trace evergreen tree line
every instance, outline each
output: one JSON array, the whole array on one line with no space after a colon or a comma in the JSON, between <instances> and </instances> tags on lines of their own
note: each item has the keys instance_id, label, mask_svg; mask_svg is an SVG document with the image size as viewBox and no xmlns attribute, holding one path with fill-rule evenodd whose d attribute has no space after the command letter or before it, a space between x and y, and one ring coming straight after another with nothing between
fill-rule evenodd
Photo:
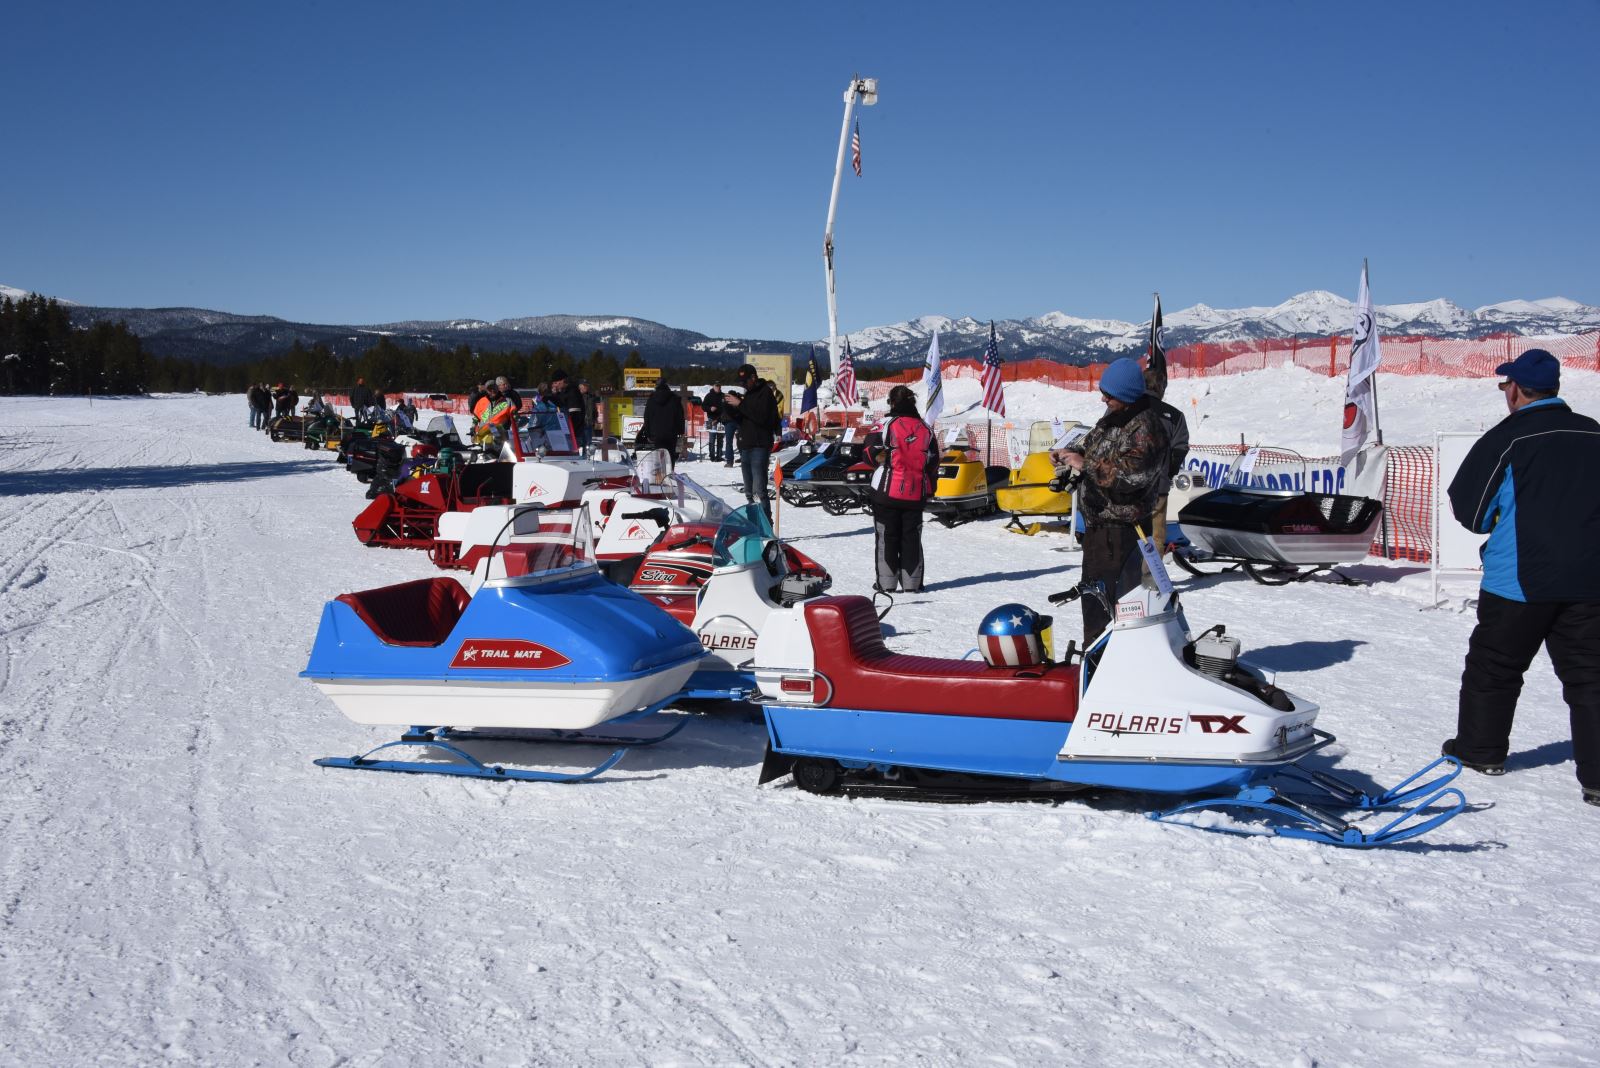
<instances>
[{"instance_id":1,"label":"evergreen tree line","mask_svg":"<svg viewBox=\"0 0 1600 1068\"><path fill-rule=\"evenodd\" d=\"M20 299L0 298L0 391L9 394L44 394L135 393L147 391L154 364L145 354L140 339L122 323L97 323L85 331L72 328L67 310L54 300L32 295Z\"/></svg>"},{"instance_id":2,"label":"evergreen tree line","mask_svg":"<svg viewBox=\"0 0 1600 1068\"><path fill-rule=\"evenodd\" d=\"M74 329L67 309L54 300L33 294L19 300L0 298L0 394L66 395L177 392L242 393L253 383L290 384L304 396L313 390L344 393L359 379L383 392L462 393L489 378L503 375L522 390L547 381L558 368L598 389L622 387L622 369L652 365L637 349L620 361L599 349L582 358L541 345L530 351L475 351L463 344L452 349L401 347L385 336L355 357L339 357L321 343L308 346L297 340L286 352L247 362L223 365L204 360L148 355L140 338L122 323L99 322L86 329ZM733 381L731 366L688 364L663 368L663 378L672 385ZM857 367L857 377L869 381L891 372L889 368ZM803 364L796 362L796 375L804 374Z\"/></svg>"}]
</instances>

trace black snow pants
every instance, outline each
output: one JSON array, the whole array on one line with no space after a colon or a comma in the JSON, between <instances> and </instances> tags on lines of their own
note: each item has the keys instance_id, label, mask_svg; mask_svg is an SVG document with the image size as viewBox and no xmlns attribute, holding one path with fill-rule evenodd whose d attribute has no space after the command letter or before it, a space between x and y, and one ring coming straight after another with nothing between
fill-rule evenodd
<instances>
[{"instance_id":1,"label":"black snow pants","mask_svg":"<svg viewBox=\"0 0 1600 1068\"><path fill-rule=\"evenodd\" d=\"M1082 581L1089 583L1100 582L1105 586L1107 597L1113 607L1119 598L1140 583L1143 559L1137 548L1137 537L1132 525L1112 523L1087 527L1083 537ZM1086 649L1111 622L1106 608L1097 597L1086 595L1081 598L1084 634L1083 644Z\"/></svg>"},{"instance_id":2,"label":"black snow pants","mask_svg":"<svg viewBox=\"0 0 1600 1068\"><path fill-rule=\"evenodd\" d=\"M921 539L923 516L921 506L903 507L880 503L874 505L874 521L876 537L877 586L886 592L921 592L924 580L924 561Z\"/></svg>"},{"instance_id":3,"label":"black snow pants","mask_svg":"<svg viewBox=\"0 0 1600 1068\"><path fill-rule=\"evenodd\" d=\"M1501 763L1507 758L1514 713L1526 670L1542 644L1546 647L1570 711L1572 740L1578 780L1585 788L1600 788L1600 602L1523 603L1480 591L1477 625L1470 638L1459 700L1455 754L1473 763Z\"/></svg>"}]
</instances>

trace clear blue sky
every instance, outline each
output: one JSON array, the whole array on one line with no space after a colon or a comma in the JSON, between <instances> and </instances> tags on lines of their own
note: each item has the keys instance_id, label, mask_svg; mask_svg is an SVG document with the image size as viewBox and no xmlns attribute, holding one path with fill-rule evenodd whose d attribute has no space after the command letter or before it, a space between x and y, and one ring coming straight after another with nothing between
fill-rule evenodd
<instances>
[{"instance_id":1,"label":"clear blue sky","mask_svg":"<svg viewBox=\"0 0 1600 1068\"><path fill-rule=\"evenodd\" d=\"M880 78L882 103L862 113L865 177L846 174L837 233L841 327L852 330L928 314L1018 317L1052 311L1140 320L1157 288L1167 306L1271 304L1312 287L1353 295L1362 256L1370 257L1378 304L1447 297L1465 305L1558 295L1600 305L1600 2L1503 3L759 4L56 3L12 5L0 41L0 96L8 116L0 170L0 282L106 306L191 305L328 323L565 313L626 313L715 334L801 340L827 333L820 241L846 86L853 71Z\"/></svg>"}]
</instances>

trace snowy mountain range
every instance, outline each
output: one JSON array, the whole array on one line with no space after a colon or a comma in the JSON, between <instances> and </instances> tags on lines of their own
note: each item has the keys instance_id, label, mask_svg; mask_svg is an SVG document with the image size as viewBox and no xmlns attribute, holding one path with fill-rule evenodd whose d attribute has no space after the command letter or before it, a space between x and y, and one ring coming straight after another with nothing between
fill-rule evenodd
<instances>
[{"instance_id":1,"label":"snowy mountain range","mask_svg":"<svg viewBox=\"0 0 1600 1068\"><path fill-rule=\"evenodd\" d=\"M1554 336L1600 331L1600 308L1557 297L1536 301L1513 300L1469 310L1443 299L1420 303L1375 306L1381 334L1457 338L1471 338L1505 333L1529 336ZM1354 302L1325 291L1308 291L1275 306L1219 309L1202 304L1164 314L1164 339L1169 348L1199 342L1222 342L1265 338L1316 337L1350 333L1354 318ZM1083 363L1082 355L1105 359L1145 347L1150 320L1138 323L1073 317L1059 311L1032 318L995 321L1002 354L1009 358L1038 356ZM852 351L861 359L901 363L923 358L935 327L939 330L941 352L945 357L980 356L987 344L989 323L969 317L926 316L902 323L849 333Z\"/></svg>"},{"instance_id":2,"label":"snowy mountain range","mask_svg":"<svg viewBox=\"0 0 1600 1068\"><path fill-rule=\"evenodd\" d=\"M325 344L338 355L354 355L383 335L406 347L467 345L475 350L526 350L542 345L582 355L598 349L618 356L637 349L653 364L705 363L732 364L751 351L804 353L812 343L825 352L826 338L793 341L751 338L719 338L625 315L548 315L487 321L482 319L416 320L361 326L299 323L270 316L249 316L195 308L151 309L92 307L61 300L80 327L98 320L124 320L153 353L232 363L281 352L298 340L304 345ZM1376 306L1382 334L1461 338L1503 334L1553 336L1600 331L1600 309L1558 296L1535 301L1513 300L1468 310L1446 300ZM1163 314L1166 345L1349 333L1355 315L1352 301L1325 291L1308 291L1274 306L1220 309L1201 304ZM1033 318L994 321L1006 359L1042 357L1075 364L1103 360L1144 347L1149 323L1078 317L1055 310ZM892 365L921 361L936 328L945 357L979 357L988 342L987 320L930 315L905 322L851 332L848 336L857 360ZM0 294L16 299L27 291L0 285Z\"/></svg>"}]
</instances>

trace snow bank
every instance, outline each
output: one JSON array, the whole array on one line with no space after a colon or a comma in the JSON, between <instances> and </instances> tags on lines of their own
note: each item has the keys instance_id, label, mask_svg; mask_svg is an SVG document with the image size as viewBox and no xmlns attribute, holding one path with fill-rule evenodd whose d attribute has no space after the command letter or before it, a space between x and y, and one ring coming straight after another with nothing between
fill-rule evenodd
<instances>
[{"instance_id":1,"label":"snow bank","mask_svg":"<svg viewBox=\"0 0 1600 1068\"><path fill-rule=\"evenodd\" d=\"M349 530L361 490L331 459L249 432L243 397L158 400L0 400L0 1062L22 1064L145 1063L1096 1064L1121 1065L1591 1063L1600 1043L1593 848L1600 813L1579 803L1559 688L1541 656L1522 695L1508 776L1462 781L1474 808L1421 843L1378 853L1203 833L1148 822L1151 799L1108 794L1063 804L944 806L822 798L755 783L765 732L738 714L699 717L668 745L636 752L596 784L552 788L316 769L312 756L360 752L386 735L351 724L297 675L325 598L433 573L423 553L364 549ZM1417 568L1371 564L1351 569L1371 586L1265 589L1233 575L1188 582L1184 601L1196 626L1225 621L1255 662L1324 706L1320 724L1341 737L1326 764L1388 784L1432 757L1450 732L1470 615L1422 608L1428 580ZM1022 538L983 522L928 532L929 591L900 599L886 621L896 650L959 657L987 608L1012 599L1034 604L1075 580L1077 556L1062 538ZM1293 371L1197 384L1209 438L1228 439L1266 412L1282 444L1329 450L1338 384ZM1384 382L1384 415L1399 440L1494 417L1499 399L1486 383ZM868 520L785 508L783 532L834 572L837 592L864 592L872 579ZM1013 404L1031 414L1093 415L1093 396L1015 392ZM732 497L731 471L694 463L691 474ZM573 767L592 755L554 746L538 762ZM1061 614L1058 642L1079 635L1075 613ZM498 747L491 759L526 760L526 747ZM1596 410L1585 382L1577 406Z\"/></svg>"}]
</instances>

